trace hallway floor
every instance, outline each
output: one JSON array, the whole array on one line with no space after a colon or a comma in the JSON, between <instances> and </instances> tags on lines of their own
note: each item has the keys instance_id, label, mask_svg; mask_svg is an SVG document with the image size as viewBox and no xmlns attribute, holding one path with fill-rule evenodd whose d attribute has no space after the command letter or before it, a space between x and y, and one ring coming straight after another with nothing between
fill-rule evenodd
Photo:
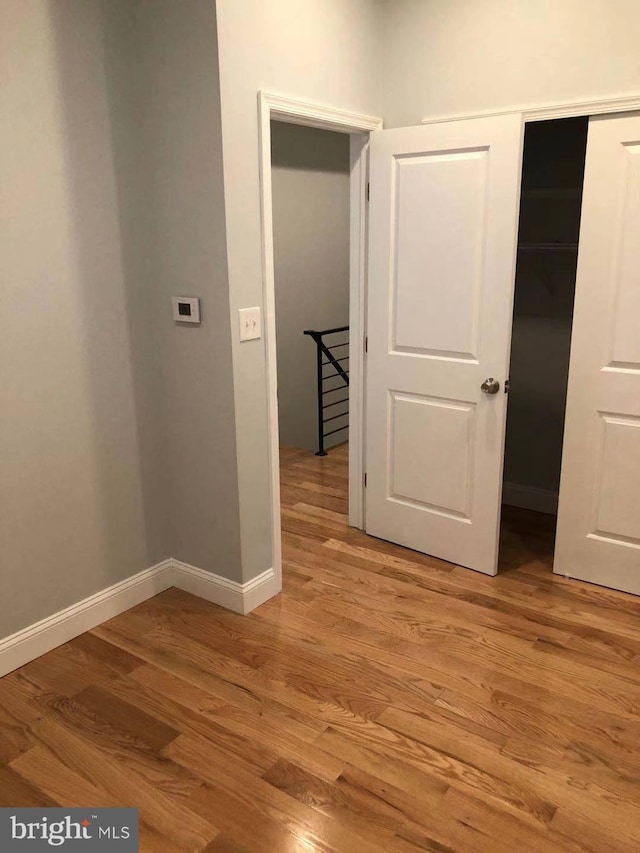
<instances>
[{"instance_id":1,"label":"hallway floor","mask_svg":"<svg viewBox=\"0 0 640 853\"><path fill-rule=\"evenodd\" d=\"M303 451L283 450L284 593L244 618L176 590L167 591L0 680L0 805L140 805L142 851L339 851L432 851L440 853L564 853L637 853L640 836L640 599L551 575L552 519L509 509L504 533L501 575L493 579L365 536L346 525L346 445L322 459Z\"/></svg>"}]
</instances>

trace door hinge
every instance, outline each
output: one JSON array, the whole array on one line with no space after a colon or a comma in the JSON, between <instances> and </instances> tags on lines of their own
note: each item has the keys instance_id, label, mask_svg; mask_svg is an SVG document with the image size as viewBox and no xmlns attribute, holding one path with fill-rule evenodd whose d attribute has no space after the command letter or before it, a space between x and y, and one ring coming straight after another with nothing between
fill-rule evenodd
<instances>
[{"instance_id":1,"label":"door hinge","mask_svg":"<svg viewBox=\"0 0 640 853\"><path fill-rule=\"evenodd\" d=\"M368 353L368 336L365 336L365 345L364 350L365 348L365 353Z\"/></svg>"},{"instance_id":2,"label":"door hinge","mask_svg":"<svg viewBox=\"0 0 640 853\"><path fill-rule=\"evenodd\" d=\"M366 200L369 201L370 199L370 182L367 182L366 195Z\"/></svg>"},{"instance_id":3,"label":"door hinge","mask_svg":"<svg viewBox=\"0 0 640 853\"><path fill-rule=\"evenodd\" d=\"M367 485L367 475L365 472L363 479L364 483L364 486L366 489Z\"/></svg>"}]
</instances>

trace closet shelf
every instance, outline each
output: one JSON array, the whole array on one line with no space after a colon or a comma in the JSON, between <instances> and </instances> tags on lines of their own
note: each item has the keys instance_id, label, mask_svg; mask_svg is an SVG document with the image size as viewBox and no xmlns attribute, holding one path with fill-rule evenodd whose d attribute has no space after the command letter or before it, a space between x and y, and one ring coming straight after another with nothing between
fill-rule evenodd
<instances>
[{"instance_id":1,"label":"closet shelf","mask_svg":"<svg viewBox=\"0 0 640 853\"><path fill-rule=\"evenodd\" d=\"M523 199L581 199L582 193L582 188L563 188L543 187L541 188L531 188L522 190L521 195Z\"/></svg>"},{"instance_id":2,"label":"closet shelf","mask_svg":"<svg viewBox=\"0 0 640 853\"><path fill-rule=\"evenodd\" d=\"M577 251L578 247L578 243L521 243L517 245L519 251Z\"/></svg>"}]
</instances>

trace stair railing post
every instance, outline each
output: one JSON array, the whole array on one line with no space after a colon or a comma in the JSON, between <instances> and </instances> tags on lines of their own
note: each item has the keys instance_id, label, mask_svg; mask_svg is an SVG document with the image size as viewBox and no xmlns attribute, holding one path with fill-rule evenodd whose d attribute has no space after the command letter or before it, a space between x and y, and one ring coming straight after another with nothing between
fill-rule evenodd
<instances>
[{"instance_id":1,"label":"stair railing post","mask_svg":"<svg viewBox=\"0 0 640 853\"><path fill-rule=\"evenodd\" d=\"M327 455L324 445L323 401L323 364L322 357L321 338L313 335L316 344L317 360L317 373L318 427L318 444L319 448L315 455L322 456Z\"/></svg>"}]
</instances>

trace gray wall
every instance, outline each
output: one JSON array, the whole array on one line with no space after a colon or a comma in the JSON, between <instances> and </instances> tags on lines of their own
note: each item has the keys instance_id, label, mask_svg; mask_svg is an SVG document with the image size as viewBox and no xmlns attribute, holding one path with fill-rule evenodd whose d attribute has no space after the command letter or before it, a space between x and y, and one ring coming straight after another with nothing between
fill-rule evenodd
<instances>
[{"instance_id":1,"label":"gray wall","mask_svg":"<svg viewBox=\"0 0 640 853\"><path fill-rule=\"evenodd\" d=\"M510 385L505 456L505 483L536 488L557 495L559 485L577 256L574 250L552 250L520 249L518 257L510 373ZM587 123L585 119L530 123L526 130L519 243L530 247L540 243L578 243Z\"/></svg>"},{"instance_id":2,"label":"gray wall","mask_svg":"<svg viewBox=\"0 0 640 853\"><path fill-rule=\"evenodd\" d=\"M272 121L272 186L277 338L279 423L281 444L317 451L316 384L315 344L303 334L304 329L324 329L347 325L349 319L349 135ZM328 438L327 446L348 439L346 430ZM335 345L348 339L343 333L327 340ZM347 394L337 392L327 395L327 400L340 399ZM336 428L348 422L346 417L333 422ZM337 415L346 406L335 406L330 414ZM345 386L332 379L325 387ZM348 347L338 350L341 357L348 355Z\"/></svg>"},{"instance_id":3,"label":"gray wall","mask_svg":"<svg viewBox=\"0 0 640 853\"><path fill-rule=\"evenodd\" d=\"M120 250L118 205L105 71L102 6L98 0L3 0L0 9L3 66L1 155L3 206L1 237L0 378L0 550L2 589L0 600L0 637L11 633L148 566L158 553L149 536L143 508L143 490L130 331L127 321L127 297Z\"/></svg>"},{"instance_id":4,"label":"gray wall","mask_svg":"<svg viewBox=\"0 0 640 853\"><path fill-rule=\"evenodd\" d=\"M143 466L146 473L146 508L173 557L236 580L241 580L238 495L225 228L215 5L207 0L120 0L111 6L108 34L112 64L109 69L123 229L122 233L141 422L144 431ZM170 295L200 296L202 325L175 324L171 316Z\"/></svg>"},{"instance_id":5,"label":"gray wall","mask_svg":"<svg viewBox=\"0 0 640 853\"><path fill-rule=\"evenodd\" d=\"M640 4L635 0L526 0L515 2L493 0L382 0L383 21L379 60L382 71L383 116L387 127L417 125L424 116L442 116L560 103L569 103L636 94L640 89L640 66L637 47L640 37Z\"/></svg>"},{"instance_id":6,"label":"gray wall","mask_svg":"<svg viewBox=\"0 0 640 853\"><path fill-rule=\"evenodd\" d=\"M172 555L237 580L241 574L227 283L214 3L203 0L63 0L4 0L0 7L3 64L1 180L3 188L0 312L0 517L1 562L0 638ZM202 296L204 321L200 328L177 328L171 319L169 295L176 292Z\"/></svg>"}]
</instances>

